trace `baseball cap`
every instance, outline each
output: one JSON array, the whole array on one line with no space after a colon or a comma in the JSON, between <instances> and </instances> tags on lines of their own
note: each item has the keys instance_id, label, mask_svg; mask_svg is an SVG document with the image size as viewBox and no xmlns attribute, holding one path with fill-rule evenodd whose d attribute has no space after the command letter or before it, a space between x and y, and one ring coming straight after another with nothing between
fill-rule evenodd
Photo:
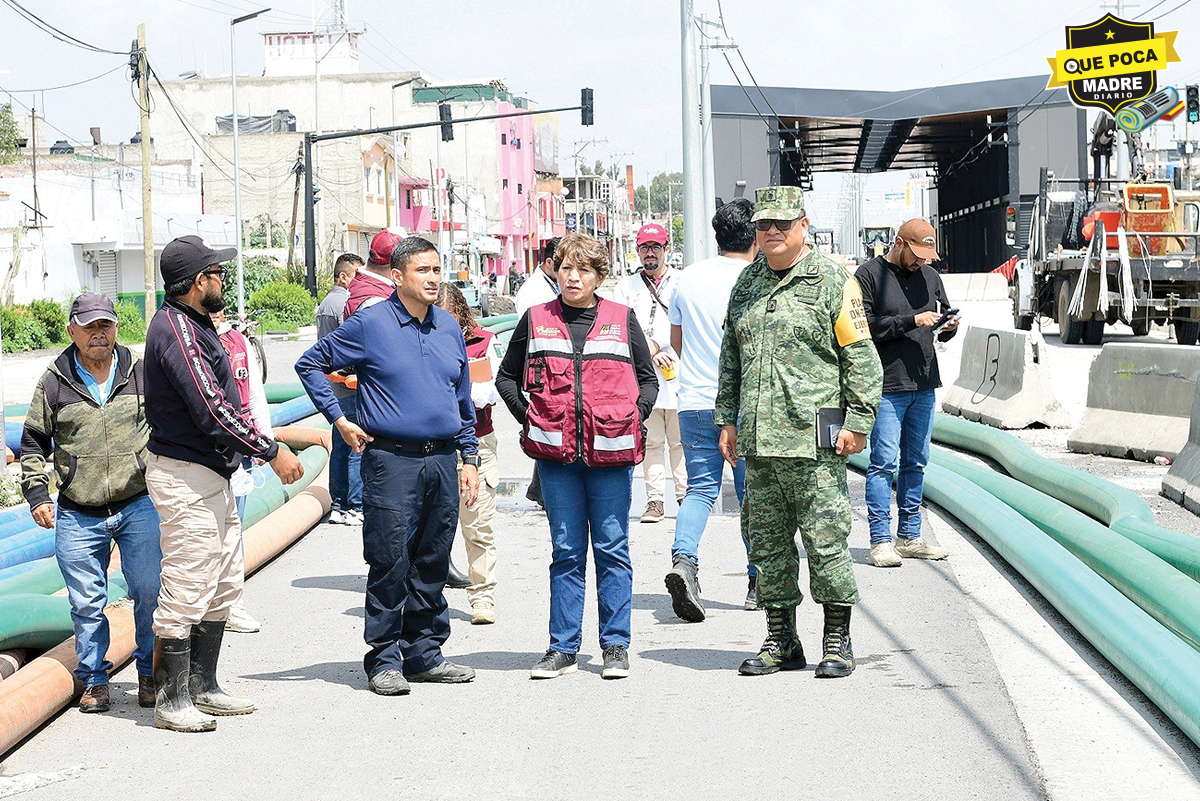
<instances>
[{"instance_id":1,"label":"baseball cap","mask_svg":"<svg viewBox=\"0 0 1200 801\"><path fill-rule=\"evenodd\" d=\"M212 249L197 235L188 235L174 239L164 247L160 260L160 271L164 284L168 286L179 281L193 277L211 265L229 261L237 255L237 248Z\"/></svg>"},{"instance_id":2,"label":"baseball cap","mask_svg":"<svg viewBox=\"0 0 1200 801\"><path fill-rule=\"evenodd\" d=\"M85 326L98 320L106 320L117 323L117 318L112 300L104 295L92 292L86 292L79 295L73 302L70 310L69 319L74 325Z\"/></svg>"},{"instance_id":3,"label":"baseball cap","mask_svg":"<svg viewBox=\"0 0 1200 801\"><path fill-rule=\"evenodd\" d=\"M399 235L389 230L383 230L376 234L371 241L368 260L370 264L379 265L390 265L392 253L395 247L403 238Z\"/></svg>"},{"instance_id":4,"label":"baseball cap","mask_svg":"<svg viewBox=\"0 0 1200 801\"><path fill-rule=\"evenodd\" d=\"M929 222L920 218L914 218L902 224L898 231L897 236L908 244L915 255L922 259L936 260L940 258L935 248L936 240L935 231Z\"/></svg>"},{"instance_id":5,"label":"baseball cap","mask_svg":"<svg viewBox=\"0 0 1200 801\"><path fill-rule=\"evenodd\" d=\"M757 189L755 193L755 204L756 210L752 217L752 222L766 219L773 220L788 220L799 219L805 215L803 189L793 186L770 186Z\"/></svg>"},{"instance_id":6,"label":"baseball cap","mask_svg":"<svg viewBox=\"0 0 1200 801\"><path fill-rule=\"evenodd\" d=\"M636 244L639 245L650 242L666 245L669 240L667 232L661 225L654 223L643 225L639 230L636 239Z\"/></svg>"}]
</instances>

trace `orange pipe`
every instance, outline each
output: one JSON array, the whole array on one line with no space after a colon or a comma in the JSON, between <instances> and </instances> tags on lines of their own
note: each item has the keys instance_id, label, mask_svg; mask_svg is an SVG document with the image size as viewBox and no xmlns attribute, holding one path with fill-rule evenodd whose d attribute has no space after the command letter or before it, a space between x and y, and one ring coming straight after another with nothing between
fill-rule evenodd
<instances>
[{"instance_id":1,"label":"orange pipe","mask_svg":"<svg viewBox=\"0 0 1200 801\"><path fill-rule=\"evenodd\" d=\"M82 688L77 686L72 672L77 663L74 638L69 638L18 670L10 677L0 683L0 755L7 753L56 713L69 704ZM308 531L330 508L328 462L316 479L303 491L245 532L246 573L252 573ZM110 626L110 647L106 657L118 669L130 660L135 646L132 610L119 606L109 606L104 610ZM296 427L282 427L275 432L278 439L294 449L317 445L330 448L330 432Z\"/></svg>"}]
</instances>

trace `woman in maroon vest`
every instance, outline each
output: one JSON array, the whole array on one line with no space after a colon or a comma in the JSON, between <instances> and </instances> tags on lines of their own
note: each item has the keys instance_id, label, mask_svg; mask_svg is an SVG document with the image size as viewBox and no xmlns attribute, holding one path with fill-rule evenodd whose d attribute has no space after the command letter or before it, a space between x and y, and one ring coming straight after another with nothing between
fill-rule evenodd
<instances>
[{"instance_id":1,"label":"woman in maroon vest","mask_svg":"<svg viewBox=\"0 0 1200 801\"><path fill-rule=\"evenodd\" d=\"M494 540L495 494L499 474L496 455L496 441L492 419L492 406L499 401L494 379L496 368L492 351L494 335L478 326L472 311L458 287L445 280L440 286L437 305L450 313L457 321L463 332L471 376L471 395L476 414L475 433L478 440L479 467L479 492L475 503L469 507L460 498L459 517L467 553L469 584L466 588L472 615L472 625L495 623L496 552Z\"/></svg>"},{"instance_id":2,"label":"woman in maroon vest","mask_svg":"<svg viewBox=\"0 0 1200 801\"><path fill-rule=\"evenodd\" d=\"M659 387L647 343L631 309L599 297L595 292L610 270L605 246L578 232L563 238L554 252L554 263L561 290L559 299L531 308L517 325L496 379L497 390L522 427L521 446L537 462L552 538L550 648L531 671L532 678L551 678L575 671L582 632L588 542L590 538L596 573L604 679L628 676L632 582L628 529L633 466L643 459L644 445L643 423L653 406Z\"/></svg>"}]
</instances>

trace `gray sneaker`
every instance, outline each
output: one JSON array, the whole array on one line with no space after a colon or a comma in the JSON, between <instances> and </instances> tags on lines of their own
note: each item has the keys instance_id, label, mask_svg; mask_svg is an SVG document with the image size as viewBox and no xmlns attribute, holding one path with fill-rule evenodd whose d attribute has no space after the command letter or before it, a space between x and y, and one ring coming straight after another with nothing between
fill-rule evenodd
<instances>
[{"instance_id":1,"label":"gray sneaker","mask_svg":"<svg viewBox=\"0 0 1200 801\"><path fill-rule=\"evenodd\" d=\"M411 689L400 670L393 669L386 669L370 677L369 684L371 691L377 694L387 696L406 695L410 693Z\"/></svg>"},{"instance_id":2,"label":"gray sneaker","mask_svg":"<svg viewBox=\"0 0 1200 801\"><path fill-rule=\"evenodd\" d=\"M603 649L603 660L602 679L609 679L623 678L629 676L629 664L627 647L616 645Z\"/></svg>"},{"instance_id":3,"label":"gray sneaker","mask_svg":"<svg viewBox=\"0 0 1200 801\"><path fill-rule=\"evenodd\" d=\"M577 671L577 656L573 654L568 654L552 650L548 650L545 654L532 668L530 673L531 679L547 679L554 678Z\"/></svg>"},{"instance_id":4,"label":"gray sneaker","mask_svg":"<svg viewBox=\"0 0 1200 801\"><path fill-rule=\"evenodd\" d=\"M455 664L447 660L443 660L439 665L428 671L408 675L407 679L412 682L419 683L466 683L472 681L475 677L475 671L468 667Z\"/></svg>"}]
</instances>

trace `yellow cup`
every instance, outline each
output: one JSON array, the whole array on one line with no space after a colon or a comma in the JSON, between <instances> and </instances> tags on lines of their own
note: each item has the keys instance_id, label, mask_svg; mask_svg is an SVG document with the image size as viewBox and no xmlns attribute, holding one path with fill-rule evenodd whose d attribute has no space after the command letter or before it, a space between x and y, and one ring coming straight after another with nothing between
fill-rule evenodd
<instances>
[{"instance_id":1,"label":"yellow cup","mask_svg":"<svg viewBox=\"0 0 1200 801\"><path fill-rule=\"evenodd\" d=\"M666 367L659 367L665 379L669 381L676 379L676 371L674 361Z\"/></svg>"}]
</instances>

